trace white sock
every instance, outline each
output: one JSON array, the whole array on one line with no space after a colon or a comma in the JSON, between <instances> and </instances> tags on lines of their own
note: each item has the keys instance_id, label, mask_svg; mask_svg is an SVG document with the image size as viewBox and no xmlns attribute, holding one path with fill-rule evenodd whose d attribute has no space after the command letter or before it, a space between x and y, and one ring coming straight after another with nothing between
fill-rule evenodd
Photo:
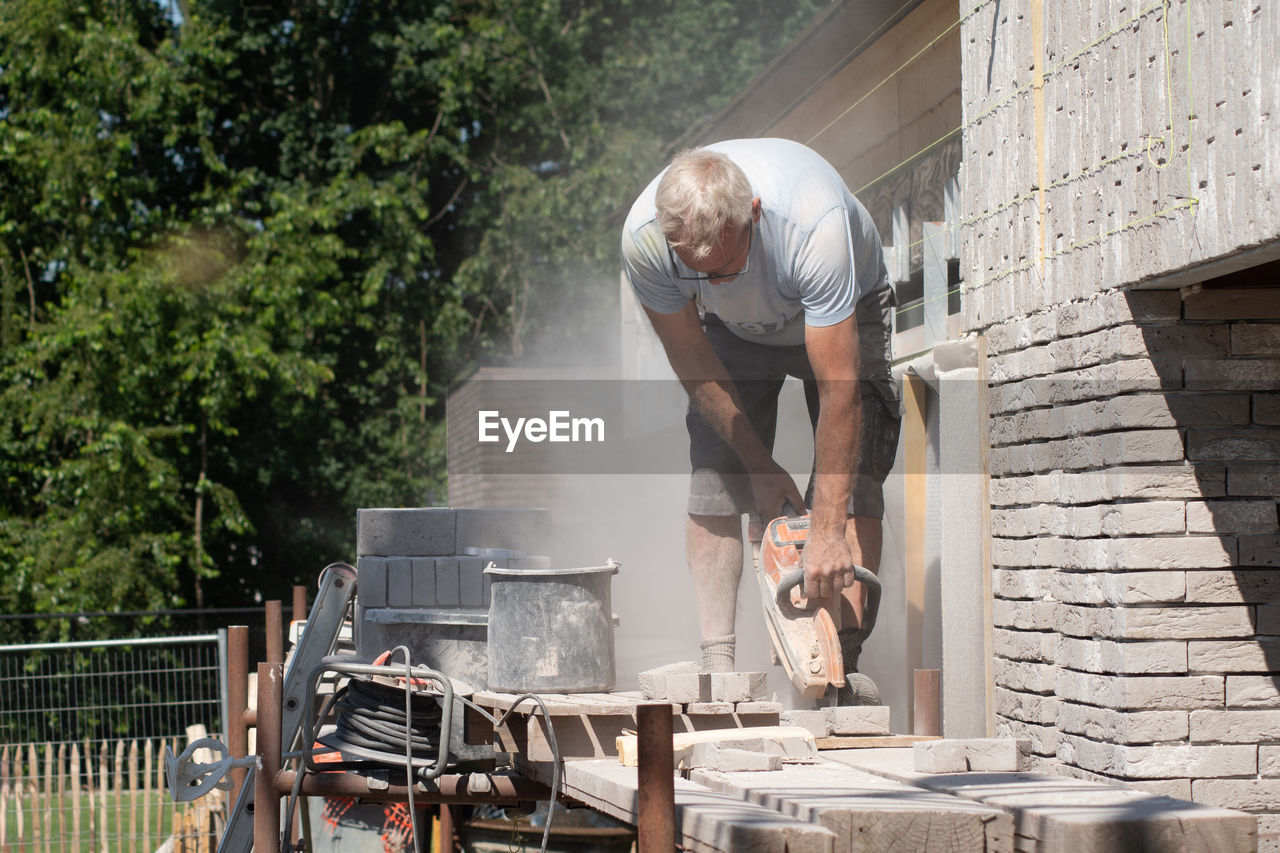
<instances>
[{"instance_id":1,"label":"white sock","mask_svg":"<svg viewBox=\"0 0 1280 853\"><path fill-rule=\"evenodd\" d=\"M725 636L710 638L702 641L700 645L702 656L702 671L707 673L716 672L734 672L736 635L730 634Z\"/></svg>"}]
</instances>

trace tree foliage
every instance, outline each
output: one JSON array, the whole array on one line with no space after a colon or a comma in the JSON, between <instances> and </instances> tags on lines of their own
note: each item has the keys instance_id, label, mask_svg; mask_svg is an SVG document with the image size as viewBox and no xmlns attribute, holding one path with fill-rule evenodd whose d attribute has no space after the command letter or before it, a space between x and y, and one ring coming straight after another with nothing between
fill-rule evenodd
<instances>
[{"instance_id":1,"label":"tree foliage","mask_svg":"<svg viewBox=\"0 0 1280 853\"><path fill-rule=\"evenodd\" d=\"M0 559L0 606L10 613L145 609L240 604L309 579L324 562L349 553L356 506L425 504L444 498L443 402L451 381L477 359L523 359L588 334L608 349L616 284L616 231L631 197L660 165L673 141L717 108L810 18L818 4L673 0L471 0L246 4L217 0L8 0L0 9Z\"/></svg>"}]
</instances>

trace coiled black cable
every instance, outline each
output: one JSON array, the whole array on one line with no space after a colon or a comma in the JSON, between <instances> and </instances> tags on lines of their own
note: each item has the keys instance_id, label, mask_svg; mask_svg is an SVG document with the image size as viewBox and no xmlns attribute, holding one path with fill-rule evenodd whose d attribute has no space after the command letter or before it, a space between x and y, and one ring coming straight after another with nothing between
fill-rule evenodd
<instances>
[{"instance_id":1,"label":"coiled black cable","mask_svg":"<svg viewBox=\"0 0 1280 853\"><path fill-rule=\"evenodd\" d=\"M327 745L341 749L344 745L385 758L389 765L404 766L407 745L413 760L433 761L439 753L442 711L438 698L430 694L411 693L410 713L406 714L406 691L402 685L392 686L382 684L368 676L353 676L339 692L334 704L336 730L324 739Z\"/></svg>"}]
</instances>

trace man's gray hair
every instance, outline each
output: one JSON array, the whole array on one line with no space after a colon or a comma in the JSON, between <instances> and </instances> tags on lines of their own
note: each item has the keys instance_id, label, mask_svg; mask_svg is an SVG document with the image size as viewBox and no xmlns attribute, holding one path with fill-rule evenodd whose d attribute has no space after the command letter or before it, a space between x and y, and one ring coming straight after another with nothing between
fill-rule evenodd
<instances>
[{"instance_id":1,"label":"man's gray hair","mask_svg":"<svg viewBox=\"0 0 1280 853\"><path fill-rule=\"evenodd\" d=\"M749 182L742 170L725 155L705 149L690 149L677 154L660 181L656 193L657 222L673 248L685 248L696 260L706 257L720 241L726 227L745 227L751 222L753 196Z\"/></svg>"}]
</instances>

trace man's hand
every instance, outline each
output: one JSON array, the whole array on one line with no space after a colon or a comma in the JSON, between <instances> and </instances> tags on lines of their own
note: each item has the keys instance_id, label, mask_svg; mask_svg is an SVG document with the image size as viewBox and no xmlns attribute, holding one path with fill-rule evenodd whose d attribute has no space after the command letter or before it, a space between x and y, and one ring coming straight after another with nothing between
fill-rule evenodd
<instances>
[{"instance_id":1,"label":"man's hand","mask_svg":"<svg viewBox=\"0 0 1280 853\"><path fill-rule=\"evenodd\" d=\"M853 559L844 535L833 535L811 528L809 537L803 550L805 579L804 594L806 598L824 599L834 597L844 588L854 585Z\"/></svg>"},{"instance_id":2,"label":"man's hand","mask_svg":"<svg viewBox=\"0 0 1280 853\"><path fill-rule=\"evenodd\" d=\"M757 509L764 524L785 514L785 504L789 502L796 513L803 513L805 506L803 497L790 474L771 459L769 470L751 474L751 484Z\"/></svg>"}]
</instances>

